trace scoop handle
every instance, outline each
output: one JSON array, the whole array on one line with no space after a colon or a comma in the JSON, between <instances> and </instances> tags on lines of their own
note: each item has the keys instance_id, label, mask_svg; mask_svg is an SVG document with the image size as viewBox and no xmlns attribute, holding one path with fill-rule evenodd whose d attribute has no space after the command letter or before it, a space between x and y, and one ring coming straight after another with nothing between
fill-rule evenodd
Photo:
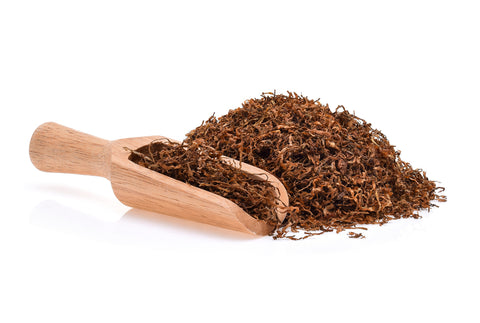
<instances>
[{"instance_id":1,"label":"scoop handle","mask_svg":"<svg viewBox=\"0 0 480 323\"><path fill-rule=\"evenodd\" d=\"M110 178L110 148L109 141L87 134L72 129L52 122L48 122L41 125L36 129L31 138L29 150L31 160L35 167L43 171L50 172L67 173L100 176Z\"/></svg>"}]
</instances>

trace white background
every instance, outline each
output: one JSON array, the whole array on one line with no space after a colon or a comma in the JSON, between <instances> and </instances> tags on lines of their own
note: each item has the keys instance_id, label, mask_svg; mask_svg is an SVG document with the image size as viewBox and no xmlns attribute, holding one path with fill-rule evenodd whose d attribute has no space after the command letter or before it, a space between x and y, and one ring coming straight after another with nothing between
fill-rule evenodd
<instances>
[{"instance_id":1,"label":"white background","mask_svg":"<svg viewBox=\"0 0 480 323\"><path fill-rule=\"evenodd\" d=\"M5 322L348 322L479 322L479 251L478 118L480 81L479 12L478 1L239 1L11 1L0 1L1 210L0 215L0 321ZM348 239L345 234L327 234L302 241L274 241L269 237L257 238L127 208L115 199L107 179L40 172L31 165L28 154L29 139L37 125L50 120L107 139L161 134L178 140L212 114L222 115L247 99L275 89L279 92L296 91L334 107L341 104L383 131L402 153L403 159L427 171L427 175L447 188L448 201L419 220L401 220L367 230L364 240Z\"/></svg>"}]
</instances>

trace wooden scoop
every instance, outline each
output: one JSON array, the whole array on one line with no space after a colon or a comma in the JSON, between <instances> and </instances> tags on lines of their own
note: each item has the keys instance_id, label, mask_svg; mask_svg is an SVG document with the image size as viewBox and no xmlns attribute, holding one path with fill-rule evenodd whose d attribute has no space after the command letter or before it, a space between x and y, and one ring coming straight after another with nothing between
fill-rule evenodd
<instances>
[{"instance_id":1,"label":"wooden scoop","mask_svg":"<svg viewBox=\"0 0 480 323\"><path fill-rule=\"evenodd\" d=\"M96 137L51 122L43 124L37 128L31 139L30 146L30 157L33 164L40 170L48 172L68 173L101 176L110 180L115 195L124 204L128 206L209 224L233 230L260 235L265 235L273 231L274 227L252 217L232 201L218 195L174 179L141 166L129 160L130 152L123 147L134 149L147 145L154 140L171 140L164 137L154 136L130 138L113 141L109 141ZM277 178L263 170L227 157L221 157L234 167L238 168L254 177L268 180L276 189L278 198L276 212L280 223L284 220L289 202L285 188Z\"/></svg>"}]
</instances>

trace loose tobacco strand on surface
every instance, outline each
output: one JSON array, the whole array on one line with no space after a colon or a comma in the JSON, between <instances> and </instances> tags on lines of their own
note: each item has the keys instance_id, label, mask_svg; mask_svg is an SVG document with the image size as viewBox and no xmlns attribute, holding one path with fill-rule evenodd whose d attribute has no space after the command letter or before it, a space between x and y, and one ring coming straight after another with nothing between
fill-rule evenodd
<instances>
[{"instance_id":1,"label":"loose tobacco strand on surface","mask_svg":"<svg viewBox=\"0 0 480 323\"><path fill-rule=\"evenodd\" d=\"M366 237L361 233L349 232L348 235L349 238L359 239L363 239Z\"/></svg>"},{"instance_id":2,"label":"loose tobacco strand on surface","mask_svg":"<svg viewBox=\"0 0 480 323\"><path fill-rule=\"evenodd\" d=\"M253 178L245 173L222 162L220 158L221 154L217 152L212 148L202 145L199 139L189 144L155 141L146 146L131 151L129 159L138 164L165 175L222 196L231 200L252 216L273 226L277 225L276 208L276 190L268 181Z\"/></svg>"},{"instance_id":3,"label":"loose tobacco strand on surface","mask_svg":"<svg viewBox=\"0 0 480 323\"><path fill-rule=\"evenodd\" d=\"M400 155L381 132L372 128L370 124L347 111L344 107L340 105L334 112L318 102L289 91L288 95L263 94L261 98L247 100L242 106L217 119L213 116L187 135L186 144L200 140L220 153L269 171L281 180L289 194L291 205L286 219L274 234L274 238L285 237L297 239L287 231L297 232L302 229L307 237L320 232L337 231L354 228L360 224L383 224L393 219L412 217L419 218L418 211L435 206L434 201L444 201L446 197L437 193L443 190L427 178L424 172L401 160Z\"/></svg>"}]
</instances>

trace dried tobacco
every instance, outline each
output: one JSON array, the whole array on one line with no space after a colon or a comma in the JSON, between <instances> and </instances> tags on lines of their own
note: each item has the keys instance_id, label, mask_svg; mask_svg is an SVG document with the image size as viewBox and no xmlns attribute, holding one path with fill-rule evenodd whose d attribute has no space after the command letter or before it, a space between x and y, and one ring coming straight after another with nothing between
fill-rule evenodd
<instances>
[{"instance_id":1,"label":"dried tobacco","mask_svg":"<svg viewBox=\"0 0 480 323\"><path fill-rule=\"evenodd\" d=\"M333 113L327 105L322 105L319 101L289 92L287 96L273 93L264 93L261 98L247 100L242 106L217 119L213 116L187 135L186 144L193 144L199 140L214 148L216 152L256 166L270 172L280 179L287 189L291 205L286 219L273 234L274 238L284 237L298 239L294 233L301 231L305 233L304 237L321 234L325 232L358 228L362 224L383 224L391 220L410 217L419 218L418 211L436 206L434 201L446 201L445 196L438 194L444 190L428 179L424 171L414 168L400 158L400 152L395 150L384 135L364 120L350 113L341 105ZM363 238L362 234L352 233L348 237Z\"/></svg>"},{"instance_id":2,"label":"dried tobacco","mask_svg":"<svg viewBox=\"0 0 480 323\"><path fill-rule=\"evenodd\" d=\"M277 225L276 208L276 191L267 181L250 177L245 173L223 162L220 158L221 154L210 147L201 144L202 140L192 141L189 145L182 143L155 141L146 146L131 151L129 159L138 164L160 173L227 198L231 200L255 218L265 221L273 226Z\"/></svg>"}]
</instances>

